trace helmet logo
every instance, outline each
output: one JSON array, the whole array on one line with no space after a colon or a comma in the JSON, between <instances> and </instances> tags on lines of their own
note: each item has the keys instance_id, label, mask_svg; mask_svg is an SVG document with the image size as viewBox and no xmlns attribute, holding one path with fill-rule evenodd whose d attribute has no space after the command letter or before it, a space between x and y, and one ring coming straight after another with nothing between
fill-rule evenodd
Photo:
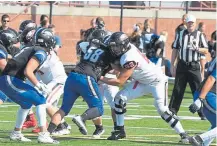
<instances>
[{"instance_id":1,"label":"helmet logo","mask_svg":"<svg viewBox=\"0 0 217 146\"><path fill-rule=\"evenodd\" d=\"M38 39L38 42L42 42L41 43L45 41L42 39Z\"/></svg>"}]
</instances>

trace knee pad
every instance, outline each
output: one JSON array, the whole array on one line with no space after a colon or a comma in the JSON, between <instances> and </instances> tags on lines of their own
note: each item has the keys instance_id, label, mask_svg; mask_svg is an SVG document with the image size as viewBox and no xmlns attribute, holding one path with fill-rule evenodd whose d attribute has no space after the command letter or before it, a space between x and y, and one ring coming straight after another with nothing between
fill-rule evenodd
<instances>
[{"instance_id":1,"label":"knee pad","mask_svg":"<svg viewBox=\"0 0 217 146\"><path fill-rule=\"evenodd\" d=\"M126 113L127 109L126 111L126 101L125 103L123 99L115 99L115 113L118 114L122 114Z\"/></svg>"},{"instance_id":2,"label":"knee pad","mask_svg":"<svg viewBox=\"0 0 217 146\"><path fill-rule=\"evenodd\" d=\"M171 112L171 111L168 110L164 112L161 116L163 120L164 120L168 123L170 123L170 125L173 129L179 121L179 119L176 115Z\"/></svg>"}]
</instances>

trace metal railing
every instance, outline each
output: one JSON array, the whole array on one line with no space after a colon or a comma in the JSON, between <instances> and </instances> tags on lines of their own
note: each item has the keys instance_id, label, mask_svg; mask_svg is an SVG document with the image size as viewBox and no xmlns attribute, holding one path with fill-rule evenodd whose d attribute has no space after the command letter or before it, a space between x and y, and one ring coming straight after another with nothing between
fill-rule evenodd
<instances>
[{"instance_id":1,"label":"metal railing","mask_svg":"<svg viewBox=\"0 0 217 146\"><path fill-rule=\"evenodd\" d=\"M161 10L165 9L184 10L186 9L186 4L185 6L186 1L182 2L183 1L176 1L172 2L158 1L159 2L153 1L146 1L142 3L140 4L142 5L128 5L124 4L123 7L125 9L157 9ZM60 6L75 7L98 7L117 8L121 8L121 5L115 4L117 5L110 5L109 2L105 3L105 1L99 1L94 3L91 1L71 1L67 2L56 1L55 0L53 4L62 7ZM188 10L197 11L216 11L216 1L197 1L198 2L198 6L191 6L191 4L188 8ZM40 1L40 3L36 1L28 2L17 2L13 1L13 2L8 1L10 2L1 1L0 4L4 4L19 5L28 6L32 4L33 2L38 5L49 5L49 3L47 2ZM168 6L174 3L177 3L177 5ZM195 2L195 1L193 2L194 4Z\"/></svg>"}]
</instances>

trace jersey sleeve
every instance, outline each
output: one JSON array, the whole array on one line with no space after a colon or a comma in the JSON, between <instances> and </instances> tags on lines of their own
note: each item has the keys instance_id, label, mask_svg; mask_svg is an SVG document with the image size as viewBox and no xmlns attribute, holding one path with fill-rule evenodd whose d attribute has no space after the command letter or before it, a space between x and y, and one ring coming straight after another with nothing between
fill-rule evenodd
<instances>
[{"instance_id":1,"label":"jersey sleeve","mask_svg":"<svg viewBox=\"0 0 217 146\"><path fill-rule=\"evenodd\" d=\"M212 72L211 75L212 76L216 79L216 67L215 67Z\"/></svg>"},{"instance_id":2,"label":"jersey sleeve","mask_svg":"<svg viewBox=\"0 0 217 146\"><path fill-rule=\"evenodd\" d=\"M137 65L136 61L135 61L132 59L130 59L124 56L122 56L120 62L121 67L126 69L130 69L136 66Z\"/></svg>"},{"instance_id":3,"label":"jersey sleeve","mask_svg":"<svg viewBox=\"0 0 217 146\"><path fill-rule=\"evenodd\" d=\"M45 61L47 59L47 55L45 51L41 50L37 50L33 56L34 57L38 60L39 64L42 65Z\"/></svg>"},{"instance_id":4,"label":"jersey sleeve","mask_svg":"<svg viewBox=\"0 0 217 146\"><path fill-rule=\"evenodd\" d=\"M56 45L58 45L61 49L62 45L61 40L59 36L55 36Z\"/></svg>"},{"instance_id":5,"label":"jersey sleeve","mask_svg":"<svg viewBox=\"0 0 217 146\"><path fill-rule=\"evenodd\" d=\"M89 42L83 42L79 44L79 48L82 50L79 50L83 53L86 53L87 49L89 45Z\"/></svg>"},{"instance_id":6,"label":"jersey sleeve","mask_svg":"<svg viewBox=\"0 0 217 146\"><path fill-rule=\"evenodd\" d=\"M8 54L4 51L0 49L0 59L7 59Z\"/></svg>"}]
</instances>

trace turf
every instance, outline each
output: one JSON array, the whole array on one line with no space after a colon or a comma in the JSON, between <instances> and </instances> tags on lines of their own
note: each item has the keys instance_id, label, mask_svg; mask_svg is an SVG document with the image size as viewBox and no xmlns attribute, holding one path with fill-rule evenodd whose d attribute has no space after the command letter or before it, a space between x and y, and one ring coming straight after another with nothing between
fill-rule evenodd
<instances>
[{"instance_id":1,"label":"turf","mask_svg":"<svg viewBox=\"0 0 217 146\"><path fill-rule=\"evenodd\" d=\"M110 141L106 140L113 128L110 112L109 106L105 103L105 114L103 117L103 124L106 131L105 132L101 139L92 139L91 136L95 128L90 120L87 123L88 131L88 135L86 136L81 135L77 128L71 121L70 116L66 117L66 121L72 126L71 135L66 136L56 137L55 138L60 141L59 145L64 146L109 146L113 145L118 146L172 146L185 145L180 143L179 144L180 137L159 117L153 104L154 101L152 96L148 95L143 97L138 98L129 102L127 106L128 110L126 116L125 125L127 134L127 138L123 140L117 141ZM18 107L16 104L10 103L6 103L0 106L0 146L23 146L24 143L11 141L9 139L9 134L13 128L15 124L16 114ZM182 119L181 122L184 128L190 135L194 135L206 131L211 127L208 121L203 121L196 119L198 118L197 114L193 115L188 111L188 107L192 102L192 96L189 88L187 88L181 108L178 114L181 118L184 116L189 116L195 118L194 120L190 119ZM70 115L81 114L87 108L86 103L81 100L83 99L78 99L73 109L71 110ZM31 143L25 143L27 145L46 145L44 144L37 144L37 135L31 133L31 129L23 131L23 132L27 137L33 140ZM169 85L169 98L171 95L173 85ZM212 144L215 145L215 142Z\"/></svg>"}]
</instances>

